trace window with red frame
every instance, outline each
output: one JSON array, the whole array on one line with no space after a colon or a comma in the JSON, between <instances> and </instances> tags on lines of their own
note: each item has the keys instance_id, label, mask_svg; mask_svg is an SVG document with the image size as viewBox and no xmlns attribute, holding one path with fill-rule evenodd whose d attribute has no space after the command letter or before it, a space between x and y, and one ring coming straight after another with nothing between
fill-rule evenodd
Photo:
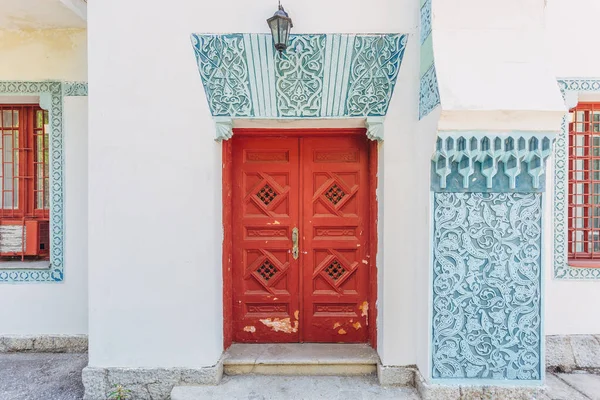
<instances>
[{"instance_id":1,"label":"window with red frame","mask_svg":"<svg viewBox=\"0 0 600 400\"><path fill-rule=\"evenodd\" d=\"M36 105L0 105L0 261L39 259L47 259L49 254L49 113Z\"/></svg>"}]
</instances>

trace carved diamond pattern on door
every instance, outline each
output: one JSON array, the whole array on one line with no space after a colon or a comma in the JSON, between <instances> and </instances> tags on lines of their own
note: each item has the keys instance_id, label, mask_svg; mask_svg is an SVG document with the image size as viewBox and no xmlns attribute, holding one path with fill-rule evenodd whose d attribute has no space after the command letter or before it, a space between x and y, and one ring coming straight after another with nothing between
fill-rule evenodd
<instances>
[{"instance_id":1,"label":"carved diamond pattern on door","mask_svg":"<svg viewBox=\"0 0 600 400\"><path fill-rule=\"evenodd\" d=\"M260 257L254 262L251 265L247 270L247 274L252 275L261 283L266 290L274 294L278 292L275 286L280 279L283 279L289 266L289 262L281 263L272 253L263 250L264 257L260 258ZM246 280L249 276L245 276Z\"/></svg>"},{"instance_id":2,"label":"carved diamond pattern on door","mask_svg":"<svg viewBox=\"0 0 600 400\"><path fill-rule=\"evenodd\" d=\"M337 260L333 260L324 270L325 273L335 282L343 276L346 272L344 268Z\"/></svg>"},{"instance_id":3,"label":"carved diamond pattern on door","mask_svg":"<svg viewBox=\"0 0 600 400\"><path fill-rule=\"evenodd\" d=\"M269 260L265 260L256 271L260 276L264 282L268 284L269 280L271 280L279 271Z\"/></svg>"},{"instance_id":4,"label":"carved diamond pattern on door","mask_svg":"<svg viewBox=\"0 0 600 400\"><path fill-rule=\"evenodd\" d=\"M336 184L332 185L330 189L325 192L325 196L326 196L328 200L330 200L333 205L337 205L343 198L346 195L344 191Z\"/></svg>"},{"instance_id":5,"label":"carved diamond pattern on door","mask_svg":"<svg viewBox=\"0 0 600 400\"><path fill-rule=\"evenodd\" d=\"M333 253L336 254L326 258L317 268L314 273L313 281L317 274L323 277L332 285L333 289L342 294L344 293L342 286L345 281L350 278L357 268L359 262L355 262L348 265L346 261L339 261L345 259L339 253L335 252Z\"/></svg>"},{"instance_id":6,"label":"carved diamond pattern on door","mask_svg":"<svg viewBox=\"0 0 600 400\"><path fill-rule=\"evenodd\" d=\"M340 176L334 173L320 173L316 180L326 179L325 181L321 186L321 188L316 190L313 201L319 199L323 206L330 211L324 213L331 213L342 217L345 212L350 212L344 206L347 202L354 203L353 197L357 192L360 186L356 184L348 185L345 181L348 177L344 175ZM348 180L352 181L356 179L355 175Z\"/></svg>"},{"instance_id":7,"label":"carved diamond pattern on door","mask_svg":"<svg viewBox=\"0 0 600 400\"><path fill-rule=\"evenodd\" d=\"M332 137L256 138L233 136L233 159L233 232L232 268L233 286L233 340L239 342L368 342L369 236L369 211L368 162L365 136ZM299 228L297 260L292 253L292 230Z\"/></svg>"},{"instance_id":8,"label":"carved diamond pattern on door","mask_svg":"<svg viewBox=\"0 0 600 400\"><path fill-rule=\"evenodd\" d=\"M256 194L261 201L267 206L277 197L277 193L267 184L265 184L258 192L257 194Z\"/></svg>"}]
</instances>

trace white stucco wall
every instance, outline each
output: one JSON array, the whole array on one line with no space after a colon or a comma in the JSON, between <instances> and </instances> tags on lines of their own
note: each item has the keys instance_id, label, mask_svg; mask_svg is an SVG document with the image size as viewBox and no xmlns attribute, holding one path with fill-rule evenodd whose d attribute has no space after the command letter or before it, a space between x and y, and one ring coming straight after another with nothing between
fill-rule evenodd
<instances>
[{"instance_id":1,"label":"white stucco wall","mask_svg":"<svg viewBox=\"0 0 600 400\"><path fill-rule=\"evenodd\" d=\"M0 80L62 80L87 81L87 35L85 29L57 29L35 30L0 30L0 54L2 61L0 65Z\"/></svg>"},{"instance_id":2,"label":"white stucco wall","mask_svg":"<svg viewBox=\"0 0 600 400\"><path fill-rule=\"evenodd\" d=\"M168 4L135 0L130 2L106 1L89 3L90 162L89 166L90 357L90 366L199 366L215 364L222 351L221 204L220 145L213 142L214 130L189 39L191 32L267 32L266 20L275 10L276 4L269 0L228 2L196 2L177 0ZM382 148L383 170L392 172L400 168L400 155L410 156L410 150L400 136L415 137L418 73L418 0L377 0L368 4L358 1L288 0L284 5L294 21L294 33L346 32L398 32L411 34L391 107L386 125L386 141ZM385 269L380 289L387 308L380 316L380 351L386 364L415 364L415 352L412 346L415 337L413 283L416 257L406 255L411 249L410 232L426 212L423 205L411 204L406 197L413 177L407 172L400 176L388 175L384 183L385 259L377 258Z\"/></svg>"},{"instance_id":3,"label":"white stucco wall","mask_svg":"<svg viewBox=\"0 0 600 400\"><path fill-rule=\"evenodd\" d=\"M64 119L65 193L65 247L64 251L65 281L60 283L1 284L0 289L0 302L6 306L0 308L0 335L23 334L27 335L50 334L87 334L87 147L87 97L69 97L64 100Z\"/></svg>"},{"instance_id":4,"label":"white stucco wall","mask_svg":"<svg viewBox=\"0 0 600 400\"><path fill-rule=\"evenodd\" d=\"M600 13L600 2L593 0L548 0L545 12L545 21L547 50L551 57L554 74L562 78L600 78L600 54L591 50L590 38L596 38L597 17ZM545 248L546 265L545 272L545 285L546 293L545 312L546 334L596 334L600 332L600 314L597 306L600 302L600 280L576 281L553 278L553 262L554 240L552 228L553 208L553 183L552 159L549 163L548 193L546 197L545 224L546 229ZM585 94L585 101L600 101L600 96Z\"/></svg>"},{"instance_id":5,"label":"white stucco wall","mask_svg":"<svg viewBox=\"0 0 600 400\"><path fill-rule=\"evenodd\" d=\"M571 280L554 278L554 233L552 224L554 211L553 206L554 191L553 178L553 161L551 158L548 162L548 179L547 191L544 201L544 230L545 236L544 240L545 274L545 335L588 334L598 334L600 330L600 313L597 308L600 301L600 280Z\"/></svg>"},{"instance_id":6,"label":"white stucco wall","mask_svg":"<svg viewBox=\"0 0 600 400\"><path fill-rule=\"evenodd\" d=\"M550 53L555 75L561 77L600 77L599 63L600 59L600 54L594 50L593 42L597 35L597 23L600 12L600 2L593 0L547 0L545 16L546 32L548 51Z\"/></svg>"},{"instance_id":7,"label":"white stucco wall","mask_svg":"<svg viewBox=\"0 0 600 400\"><path fill-rule=\"evenodd\" d=\"M65 218L65 247L64 252L65 280L61 283L0 284L0 316L0 335L21 334L87 334L87 97L73 98L64 100ZM86 80L86 30L53 30L49 31L0 31L0 80L30 81L35 80ZM2 102L19 102L19 97L2 97ZM32 97L22 99L30 102Z\"/></svg>"}]
</instances>

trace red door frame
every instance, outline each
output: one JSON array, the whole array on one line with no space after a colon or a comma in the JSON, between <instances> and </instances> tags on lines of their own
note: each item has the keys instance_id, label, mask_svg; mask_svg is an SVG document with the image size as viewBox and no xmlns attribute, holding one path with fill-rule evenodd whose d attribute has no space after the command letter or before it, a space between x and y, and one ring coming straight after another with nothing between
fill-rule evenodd
<instances>
[{"instance_id":1,"label":"red door frame","mask_svg":"<svg viewBox=\"0 0 600 400\"><path fill-rule=\"evenodd\" d=\"M233 216L232 185L233 179L232 140L222 141L222 172L223 230L224 228L222 261L223 275L223 326L224 346L225 350L233 343L233 296L232 251L233 243L232 232ZM371 258L374 262L369 263L370 267L369 300L369 342L373 348L377 349L377 310L376 306L377 296L377 248L378 240L377 229L378 207L376 189L377 191L378 145L377 141L369 141L368 146L369 164L370 234L369 243ZM234 128L233 131L235 136L266 137L297 137L366 135L366 130L362 128L330 129L266 129Z\"/></svg>"}]
</instances>

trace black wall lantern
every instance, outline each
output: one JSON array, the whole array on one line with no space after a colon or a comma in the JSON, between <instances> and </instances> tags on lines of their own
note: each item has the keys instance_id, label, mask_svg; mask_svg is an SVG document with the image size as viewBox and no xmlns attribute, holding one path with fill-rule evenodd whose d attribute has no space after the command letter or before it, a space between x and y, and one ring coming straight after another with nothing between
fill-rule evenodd
<instances>
[{"instance_id":1,"label":"black wall lantern","mask_svg":"<svg viewBox=\"0 0 600 400\"><path fill-rule=\"evenodd\" d=\"M275 48L281 53L287 48L289 35L291 27L293 27L292 21L288 14L285 11L279 2L278 10L271 18L267 19L267 22L271 31Z\"/></svg>"}]
</instances>

